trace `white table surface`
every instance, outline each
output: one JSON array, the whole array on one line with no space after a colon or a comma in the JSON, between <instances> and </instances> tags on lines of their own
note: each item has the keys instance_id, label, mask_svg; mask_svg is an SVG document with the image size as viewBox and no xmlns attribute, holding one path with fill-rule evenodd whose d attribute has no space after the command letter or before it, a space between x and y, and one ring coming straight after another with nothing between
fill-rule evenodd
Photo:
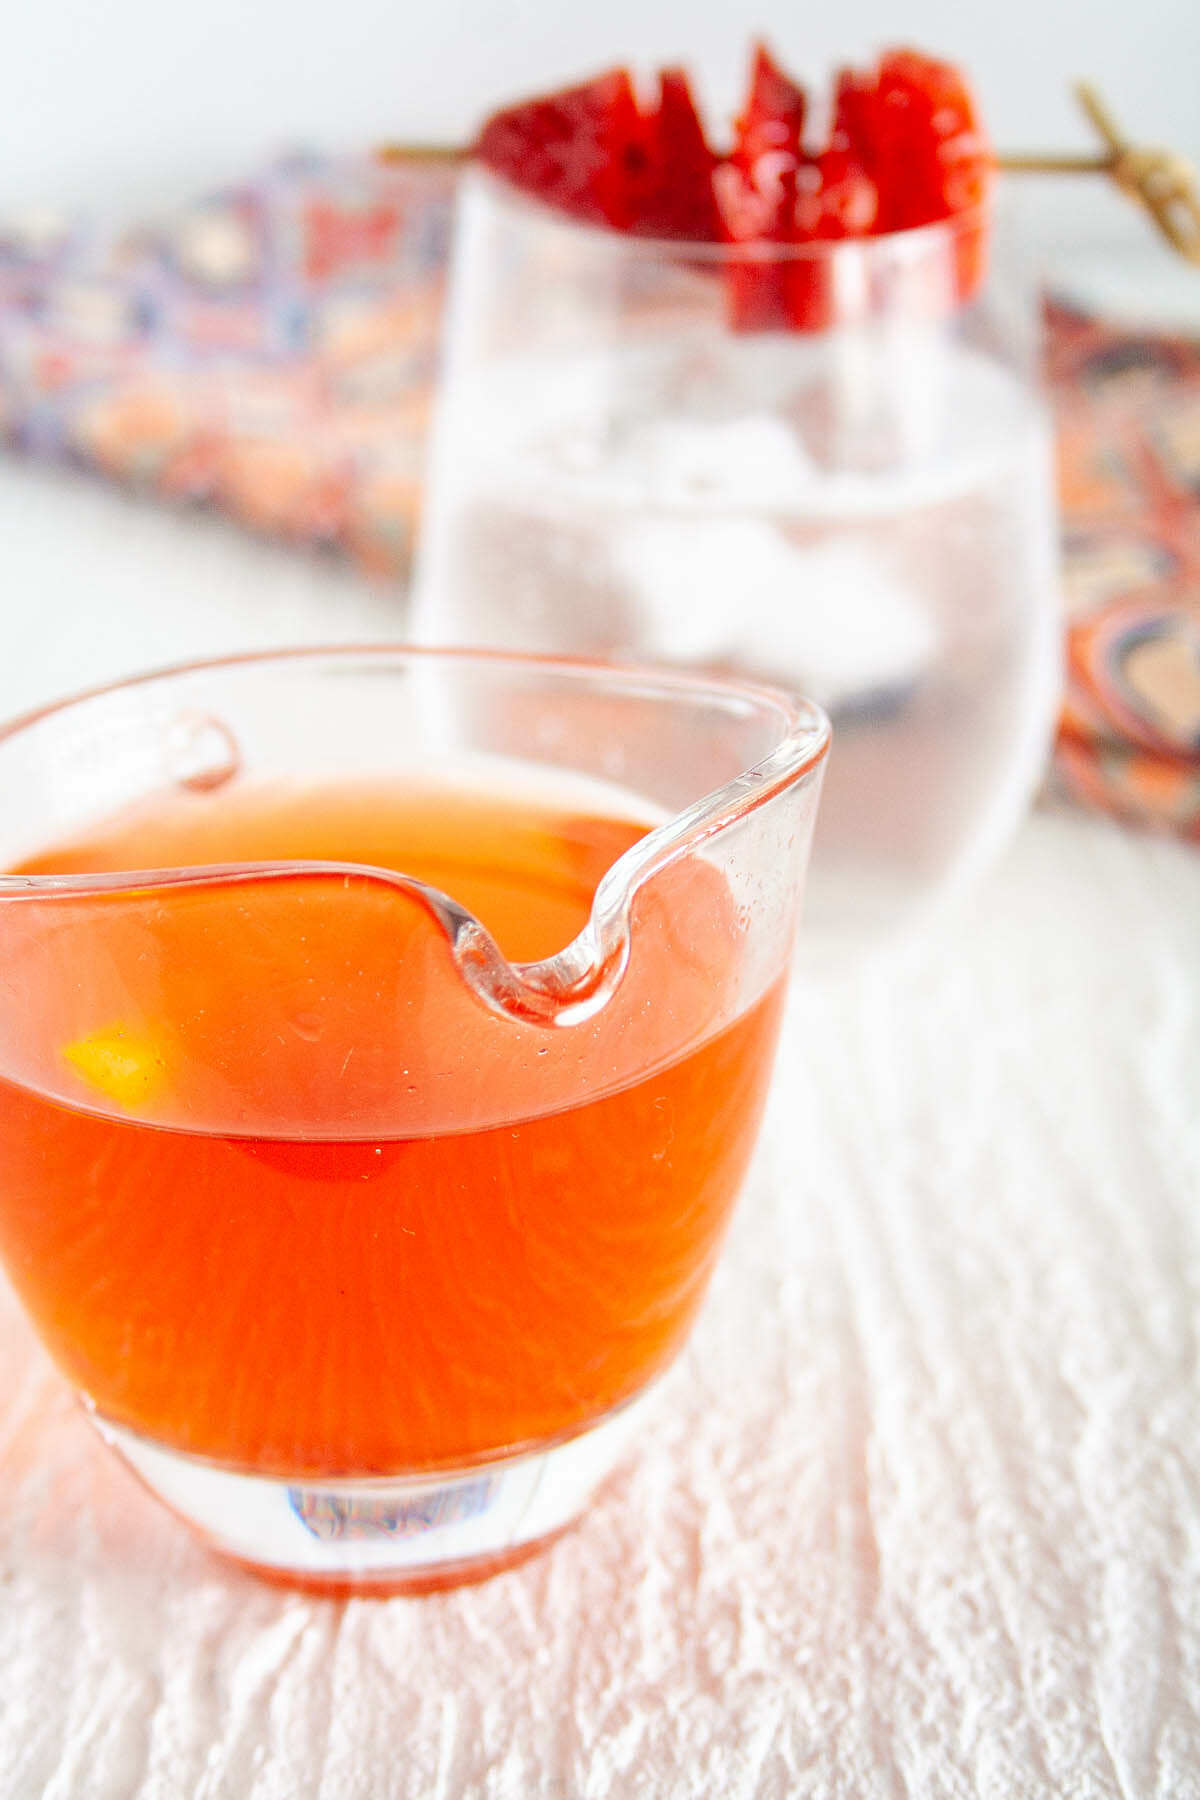
<instances>
[{"instance_id":1,"label":"white table surface","mask_svg":"<svg viewBox=\"0 0 1200 1800\"><path fill-rule=\"evenodd\" d=\"M0 1297L0 1796L392 1797L843 1796L848 1800L1200 1795L1200 856L1067 813L1033 817L993 878L926 943L793 996L768 1126L709 1304L635 1460L581 1528L540 1559L477 1588L427 1599L332 1603L273 1590L212 1560L108 1458L3 1290ZM75 479L0 464L0 713L164 659L282 641L384 636L399 626L395 600L204 521L167 517Z\"/></svg>"}]
</instances>

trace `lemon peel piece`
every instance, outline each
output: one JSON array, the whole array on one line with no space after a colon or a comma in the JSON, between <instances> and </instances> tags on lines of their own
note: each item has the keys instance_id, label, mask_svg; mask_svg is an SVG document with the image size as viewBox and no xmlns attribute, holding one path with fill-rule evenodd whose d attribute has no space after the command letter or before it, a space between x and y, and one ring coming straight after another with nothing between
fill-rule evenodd
<instances>
[{"instance_id":1,"label":"lemon peel piece","mask_svg":"<svg viewBox=\"0 0 1200 1800\"><path fill-rule=\"evenodd\" d=\"M91 1087L125 1109L131 1109L152 1100L166 1080L167 1064L161 1046L149 1034L117 1023L64 1046L62 1057Z\"/></svg>"}]
</instances>

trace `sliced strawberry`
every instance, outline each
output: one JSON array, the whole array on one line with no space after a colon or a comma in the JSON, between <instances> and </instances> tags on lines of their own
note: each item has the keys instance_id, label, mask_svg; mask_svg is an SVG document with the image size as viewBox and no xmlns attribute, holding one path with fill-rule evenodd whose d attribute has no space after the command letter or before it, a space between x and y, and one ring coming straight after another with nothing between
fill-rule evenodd
<instances>
[{"instance_id":1,"label":"sliced strawberry","mask_svg":"<svg viewBox=\"0 0 1200 1800\"><path fill-rule=\"evenodd\" d=\"M832 148L814 157L805 152L801 138L805 109L805 93L784 77L761 48L756 58L750 101L738 127L738 142L727 170L718 181L727 231L738 242L761 237L780 244L820 244L869 233L877 216L877 188L861 162L846 148ZM738 262L731 271L731 315L739 329L790 327L813 330L824 328L833 320L832 257L817 251L758 262ZM767 105L777 105L779 117L772 121Z\"/></svg>"},{"instance_id":2,"label":"sliced strawberry","mask_svg":"<svg viewBox=\"0 0 1200 1800\"><path fill-rule=\"evenodd\" d=\"M713 179L722 240L732 247L725 268L727 315L731 329L744 332L786 327L788 309L785 283L769 248L794 191L794 170L780 174L778 191L768 199L754 186L747 172L731 157L718 163Z\"/></svg>"},{"instance_id":3,"label":"sliced strawberry","mask_svg":"<svg viewBox=\"0 0 1200 1800\"><path fill-rule=\"evenodd\" d=\"M782 157L790 160L790 167L799 159L807 104L806 92L791 80L779 67L763 43L755 46L750 88L745 110L736 122L733 158L751 177L757 186L771 186Z\"/></svg>"},{"instance_id":4,"label":"sliced strawberry","mask_svg":"<svg viewBox=\"0 0 1200 1800\"><path fill-rule=\"evenodd\" d=\"M796 241L832 241L867 235L874 229L879 209L879 197L876 184L863 164L847 150L831 148L816 156L805 159L796 172L796 194L791 222L791 236Z\"/></svg>"},{"instance_id":5,"label":"sliced strawberry","mask_svg":"<svg viewBox=\"0 0 1200 1800\"><path fill-rule=\"evenodd\" d=\"M713 181L717 159L708 146L685 71L669 68L660 72L658 109L645 123L650 168L645 193L632 228L639 234L702 242L718 242L722 234Z\"/></svg>"},{"instance_id":6,"label":"sliced strawberry","mask_svg":"<svg viewBox=\"0 0 1200 1800\"><path fill-rule=\"evenodd\" d=\"M819 246L866 235L872 230L878 211L878 191L862 164L848 150L831 148L802 163L795 174L796 189L791 222L792 241ZM811 253L798 255L788 266L787 279L789 320L795 329L823 330L836 320L833 284L834 255L815 247Z\"/></svg>"},{"instance_id":7,"label":"sliced strawberry","mask_svg":"<svg viewBox=\"0 0 1200 1800\"><path fill-rule=\"evenodd\" d=\"M955 271L955 291L959 301L964 302L972 298L981 287L987 272L990 237L986 215L977 213L963 219L956 228L954 247Z\"/></svg>"},{"instance_id":8,"label":"sliced strawberry","mask_svg":"<svg viewBox=\"0 0 1200 1800\"><path fill-rule=\"evenodd\" d=\"M873 174L878 168L879 150L879 95L877 74L873 71L859 71L849 68L839 71L835 80L834 112L829 148L844 151Z\"/></svg>"},{"instance_id":9,"label":"sliced strawberry","mask_svg":"<svg viewBox=\"0 0 1200 1800\"><path fill-rule=\"evenodd\" d=\"M880 60L877 90L875 175L880 188L879 230L894 230L928 223L978 206L987 197L993 160L969 89L958 69L910 50L888 52Z\"/></svg>"},{"instance_id":10,"label":"sliced strawberry","mask_svg":"<svg viewBox=\"0 0 1200 1800\"><path fill-rule=\"evenodd\" d=\"M527 192L576 219L627 229L634 220L648 176L646 131L627 71L618 68L587 83L546 98L529 101L496 113L482 128L475 152L480 161Z\"/></svg>"},{"instance_id":11,"label":"sliced strawberry","mask_svg":"<svg viewBox=\"0 0 1200 1800\"><path fill-rule=\"evenodd\" d=\"M770 238L779 227L781 216L785 209L782 189L765 197L753 184L744 169L731 156L718 161L712 178L718 216L720 241L741 243Z\"/></svg>"},{"instance_id":12,"label":"sliced strawberry","mask_svg":"<svg viewBox=\"0 0 1200 1800\"><path fill-rule=\"evenodd\" d=\"M746 107L736 122L734 149L715 180L724 234L731 243L784 242L790 238L797 193L796 176L803 157L802 136L807 107L807 95L779 67L762 43L756 46ZM786 258L771 258L767 253L761 259L734 257L728 266L728 316L734 330L787 329L791 319L790 272Z\"/></svg>"},{"instance_id":13,"label":"sliced strawberry","mask_svg":"<svg viewBox=\"0 0 1200 1800\"><path fill-rule=\"evenodd\" d=\"M746 172L730 159L718 170L714 181L722 223L722 233L732 249L726 267L727 315L731 328L739 332L787 328L789 321L788 277L785 259L773 253L773 246L783 241L784 222L794 206L796 172L793 167L777 171L770 197L761 193Z\"/></svg>"},{"instance_id":14,"label":"sliced strawberry","mask_svg":"<svg viewBox=\"0 0 1200 1800\"><path fill-rule=\"evenodd\" d=\"M968 299L982 282L986 257L987 225L981 214L990 193L995 163L970 88L958 69L906 49L885 54L876 72L843 71L837 79L832 147L847 150L874 179L879 190L879 209L873 232L882 233L950 218L959 220L955 241L957 295Z\"/></svg>"},{"instance_id":15,"label":"sliced strawberry","mask_svg":"<svg viewBox=\"0 0 1200 1800\"><path fill-rule=\"evenodd\" d=\"M990 194L995 161L979 120L974 98L962 74L954 67L908 50L885 54L879 68L879 138L880 230L895 230L948 218L960 219L955 245L957 297L964 301L977 291L986 269L987 229L979 214Z\"/></svg>"}]
</instances>

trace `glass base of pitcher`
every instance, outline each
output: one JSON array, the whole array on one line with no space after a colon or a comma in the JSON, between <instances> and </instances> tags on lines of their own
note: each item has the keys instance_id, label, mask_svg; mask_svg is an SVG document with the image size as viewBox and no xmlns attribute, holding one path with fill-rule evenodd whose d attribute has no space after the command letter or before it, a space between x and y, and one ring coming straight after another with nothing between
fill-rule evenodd
<instances>
[{"instance_id":1,"label":"glass base of pitcher","mask_svg":"<svg viewBox=\"0 0 1200 1800\"><path fill-rule=\"evenodd\" d=\"M548 1447L448 1471L361 1479L263 1476L236 1470L164 1448L95 1412L91 1417L102 1435L151 1492L217 1551L269 1579L332 1593L417 1593L479 1580L521 1561L556 1538L583 1513L597 1489L624 1456L643 1409L641 1397L579 1435Z\"/></svg>"}]
</instances>

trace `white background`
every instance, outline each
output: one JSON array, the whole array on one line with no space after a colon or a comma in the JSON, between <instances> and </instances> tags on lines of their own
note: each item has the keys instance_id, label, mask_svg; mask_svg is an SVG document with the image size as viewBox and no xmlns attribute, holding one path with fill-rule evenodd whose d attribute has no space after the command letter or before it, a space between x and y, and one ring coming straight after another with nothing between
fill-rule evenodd
<instances>
[{"instance_id":1,"label":"white background","mask_svg":"<svg viewBox=\"0 0 1200 1800\"><path fill-rule=\"evenodd\" d=\"M293 144L340 150L394 138L463 141L497 103L628 60L644 75L665 61L687 60L714 119L729 118L745 79L751 35L761 30L789 65L818 75L833 64L903 40L959 60L973 74L997 142L1006 147L1090 147L1089 131L1069 95L1073 75L1095 79L1132 135L1200 153L1200 0L912 0L901 9L879 0L804 6L786 0L347 0L321 5L288 0L0 0L0 216L44 209L84 209L114 223L178 205ZM372 592L346 567L309 562L216 523L151 507L95 481L0 458L0 716L71 689L169 660L286 641L388 636L404 629L396 597ZM1018 215L1037 254L1051 253L1107 305L1147 304L1200 324L1200 274L1158 248L1147 225L1105 183L1037 180L1018 189Z\"/></svg>"},{"instance_id":2,"label":"white background","mask_svg":"<svg viewBox=\"0 0 1200 1800\"><path fill-rule=\"evenodd\" d=\"M321 6L288 0L42 0L6 0L0 56L0 213L30 206L89 206L110 210L166 204L236 173L282 146L300 143L336 149L390 136L461 140L497 102L628 59L645 72L665 61L688 61L717 117L728 116L743 76L750 35L763 30L786 60L809 72L902 40L959 60L973 73L998 142L1007 147L1087 147L1090 136L1067 91L1071 76L1097 80L1132 135L1200 153L1200 5L1191 0L925 0L801 6L789 0L487 0L345 0ZM1121 232L1127 224L1121 202L1060 182L1039 187L1034 209L1043 235L1090 239Z\"/></svg>"},{"instance_id":3,"label":"white background","mask_svg":"<svg viewBox=\"0 0 1200 1800\"><path fill-rule=\"evenodd\" d=\"M1200 1316L1200 1140L1194 1096L1200 1046L1195 950L1200 864L1189 850L1096 821L1042 814L961 914L912 955L803 1001L784 1044L772 1130L662 1426L583 1531L502 1580L423 1602L342 1606L262 1588L216 1564L106 1458L0 1290L0 1800L50 1792L104 1800L175 1793L401 1800L410 1795L720 1793L741 1800L820 1794L1086 1795L1097 1800L1196 1800L1200 1657L1196 1321ZM336 147L393 135L461 136L499 98L636 54L644 65L686 52L726 106L755 24L799 63L906 36L969 64L1002 144L1084 144L1065 93L1070 73L1094 75L1132 131L1200 151L1200 0L1044 6L1036 0L924 0L903 10L707 0L346 0L321 12L267 0L0 0L0 207L93 205L114 214L173 203L296 139ZM76 686L193 653L399 631L401 614L343 570L113 492L104 484L0 457L0 716ZM1035 203L1042 232L1097 243L1125 229L1120 204L1060 186Z\"/></svg>"}]
</instances>

